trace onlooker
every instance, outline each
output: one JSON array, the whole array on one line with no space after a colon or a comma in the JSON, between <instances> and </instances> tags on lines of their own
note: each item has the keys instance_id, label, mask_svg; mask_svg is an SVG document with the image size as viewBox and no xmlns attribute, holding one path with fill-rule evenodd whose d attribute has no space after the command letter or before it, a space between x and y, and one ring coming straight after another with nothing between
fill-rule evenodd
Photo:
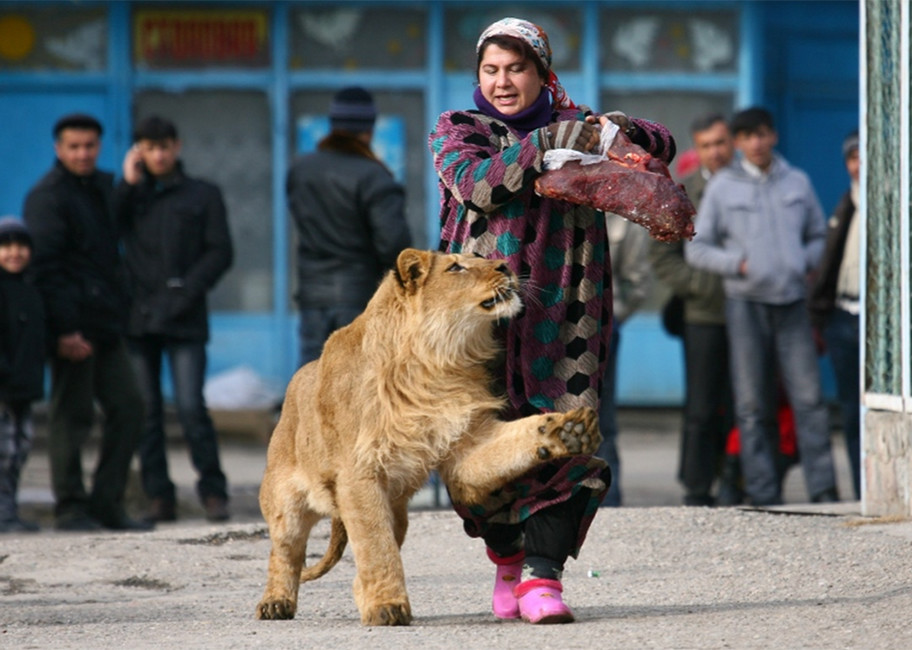
<instances>
[{"instance_id":1,"label":"onlooker","mask_svg":"<svg viewBox=\"0 0 912 650\"><path fill-rule=\"evenodd\" d=\"M485 28L477 42L475 109L443 112L428 139L441 189L441 250L501 259L526 282L525 311L498 330L505 354L494 370L508 400L504 416L513 420L524 415L597 406L606 364L612 313L608 290L611 284L604 216L592 209L535 195L532 181L542 173L544 152L551 149L598 150L599 124L613 120L649 152L669 162L674 154L674 141L663 126L617 113L598 117L569 99L551 67L551 47L542 28L519 18L504 18ZM484 539L488 556L497 566L492 608L497 618L522 618L533 623L561 623L574 620L571 610L562 602L562 572L568 556L576 556L611 479L605 462L593 456L577 456L547 463L502 488L476 507L456 506L468 535Z\"/></svg>"},{"instance_id":2,"label":"onlooker","mask_svg":"<svg viewBox=\"0 0 912 650\"><path fill-rule=\"evenodd\" d=\"M608 462L612 478L612 483L602 503L606 507L619 507L622 503L621 478L621 463L617 446L618 431L617 414L617 362L621 337L620 332L622 326L644 301L650 288L652 279L647 254L650 238L646 229L634 224L616 214L606 213L606 226L611 260L613 311L613 322L606 369L599 407L599 425L603 440L595 455Z\"/></svg>"},{"instance_id":3,"label":"onlooker","mask_svg":"<svg viewBox=\"0 0 912 650\"><path fill-rule=\"evenodd\" d=\"M57 160L53 168L32 188L25 199L24 216L34 242L33 269L35 282L44 298L49 333L54 348L50 361L52 376L49 409L49 447L57 529L68 530L93 530L103 526L115 530L149 530L153 526L126 516L124 494L132 457L142 433L143 403L123 338L128 305L117 233L110 208L113 189L113 175L96 169L103 126L90 115L72 114L59 119L53 129ZM81 450L91 434L96 399L104 416L99 457L90 494L84 488Z\"/></svg>"},{"instance_id":4,"label":"onlooker","mask_svg":"<svg viewBox=\"0 0 912 650\"><path fill-rule=\"evenodd\" d=\"M684 488L684 504L693 506L714 505L732 505L740 501L739 466L736 455L729 458L725 455L726 438L734 419L728 363L728 346L725 322L725 296L720 275L692 267L684 260L684 242L665 243L651 239L649 255L654 272L683 303L683 332L685 384L684 423L682 435L678 477ZM721 114L713 113L696 118L691 127L691 135L700 166L682 181L689 198L699 208L708 180L731 162L735 151L727 122ZM716 498L711 493L717 475L720 479ZM695 227L698 232L702 226L698 221Z\"/></svg>"},{"instance_id":5,"label":"onlooker","mask_svg":"<svg viewBox=\"0 0 912 650\"><path fill-rule=\"evenodd\" d=\"M855 498L861 497L860 433L859 319L860 309L859 298L860 278L859 259L860 255L859 220L855 218L857 214L860 164L858 131L848 135L843 142L842 151L851 187L845 192L828 223L828 235L826 245L811 296L812 323L823 333L827 351L832 361L843 420L843 429L850 465Z\"/></svg>"},{"instance_id":6,"label":"onlooker","mask_svg":"<svg viewBox=\"0 0 912 650\"><path fill-rule=\"evenodd\" d=\"M33 434L31 403L44 396L45 333L44 310L41 296L37 289L24 281L24 272L31 259L32 240L23 222L14 216L0 218L0 533L38 531L38 524L20 519L17 500L20 476L32 446Z\"/></svg>"},{"instance_id":7,"label":"onlooker","mask_svg":"<svg viewBox=\"0 0 912 650\"><path fill-rule=\"evenodd\" d=\"M154 115L139 122L133 134L134 144L123 160L123 179L115 191L115 211L125 244L125 260L133 298L127 328L129 349L146 404L145 432L138 450L144 491L151 503L147 521L174 521L177 515L175 486L169 476L166 450L165 416L161 382L163 357L168 357L177 413L198 479L196 489L209 521L223 521L229 519L227 481L220 464L217 436L203 396L207 359L206 346L209 336L207 293L232 265L233 249L221 190L210 182L186 176L180 159L181 143L174 123Z\"/></svg>"},{"instance_id":8,"label":"onlooker","mask_svg":"<svg viewBox=\"0 0 912 650\"><path fill-rule=\"evenodd\" d=\"M775 465L774 446L777 440L777 367L794 414L799 450L808 494L813 502L838 501L826 406L823 401L817 356L807 305L808 274L816 267L823 249L826 228L819 202L806 174L790 165L773 150L778 140L771 113L756 106L736 113L730 125L741 160L719 171L706 188L697 217L698 228L694 240L685 246L686 260L693 265L724 276L729 347L737 418L741 439L741 458L747 496L753 505L769 505L783 502Z\"/></svg>"},{"instance_id":9,"label":"onlooker","mask_svg":"<svg viewBox=\"0 0 912 650\"><path fill-rule=\"evenodd\" d=\"M377 114L372 95L359 86L340 89L330 105L330 133L318 143L317 151L298 158L288 172L286 186L288 204L297 229L297 264L298 282L297 299L301 314L301 366L319 357L324 342L333 331L348 324L361 313L387 270L393 267L400 251L412 245L404 211L404 190L370 148Z\"/></svg>"}]
</instances>

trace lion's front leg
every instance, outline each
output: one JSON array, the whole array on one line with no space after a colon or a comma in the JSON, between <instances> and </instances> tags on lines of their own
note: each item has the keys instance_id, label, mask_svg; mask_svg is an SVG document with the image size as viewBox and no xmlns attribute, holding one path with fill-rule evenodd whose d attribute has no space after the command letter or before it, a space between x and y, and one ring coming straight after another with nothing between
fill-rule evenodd
<instances>
[{"instance_id":1,"label":"lion's front leg","mask_svg":"<svg viewBox=\"0 0 912 650\"><path fill-rule=\"evenodd\" d=\"M461 503L477 503L482 501L489 493L551 458L594 453L601 442L596 411L590 408L580 408L564 413L554 413L532 416L508 422L490 419L480 422L470 438L473 443L457 450L441 465L441 472L454 500Z\"/></svg>"},{"instance_id":2,"label":"lion's front leg","mask_svg":"<svg viewBox=\"0 0 912 650\"><path fill-rule=\"evenodd\" d=\"M394 512L395 508L374 476L340 485L337 495L340 509L355 559L357 573L353 586L355 599L364 625L408 625L412 618L410 606L406 590L404 571L399 548L404 539L407 522L403 524L402 513Z\"/></svg>"}]
</instances>

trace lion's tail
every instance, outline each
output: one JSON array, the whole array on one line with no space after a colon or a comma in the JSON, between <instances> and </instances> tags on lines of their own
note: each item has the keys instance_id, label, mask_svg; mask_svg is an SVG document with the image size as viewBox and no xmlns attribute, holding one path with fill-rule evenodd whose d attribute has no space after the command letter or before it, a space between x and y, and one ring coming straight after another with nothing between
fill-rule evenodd
<instances>
[{"instance_id":1,"label":"lion's tail","mask_svg":"<svg viewBox=\"0 0 912 650\"><path fill-rule=\"evenodd\" d=\"M344 524L340 518L334 517L331 522L331 533L326 552L316 565L303 568L300 577L301 582L304 582L317 579L329 572L338 562L341 558L344 550L348 541L347 534Z\"/></svg>"}]
</instances>

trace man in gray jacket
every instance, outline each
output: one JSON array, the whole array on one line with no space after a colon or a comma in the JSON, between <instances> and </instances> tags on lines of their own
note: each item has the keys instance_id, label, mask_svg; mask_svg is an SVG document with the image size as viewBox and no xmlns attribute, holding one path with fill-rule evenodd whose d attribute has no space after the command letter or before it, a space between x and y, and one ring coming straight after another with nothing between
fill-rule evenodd
<instances>
[{"instance_id":1,"label":"man in gray jacket","mask_svg":"<svg viewBox=\"0 0 912 650\"><path fill-rule=\"evenodd\" d=\"M816 350L807 307L807 277L819 261L825 241L826 227L823 212L808 177L773 151L778 139L770 112L756 107L737 112L730 124L741 158L714 176L706 187L697 218L698 232L685 249L685 257L691 265L720 274L724 279L729 345L736 414L741 437L741 458L747 496L753 505L770 505L783 503L774 457L774 448L777 438L777 367L794 412L799 451L808 494L813 502L838 501L828 425L828 414L823 401Z\"/></svg>"},{"instance_id":2,"label":"man in gray jacket","mask_svg":"<svg viewBox=\"0 0 912 650\"><path fill-rule=\"evenodd\" d=\"M376 113L372 96L361 87L340 89L330 105L330 134L318 143L318 150L298 158L287 173L286 188L288 204L297 229L298 302L301 313L301 366L319 357L325 340L335 330L351 322L364 308L387 270L393 267L399 252L411 244L410 236L404 213L404 190L370 148Z\"/></svg>"}]
</instances>

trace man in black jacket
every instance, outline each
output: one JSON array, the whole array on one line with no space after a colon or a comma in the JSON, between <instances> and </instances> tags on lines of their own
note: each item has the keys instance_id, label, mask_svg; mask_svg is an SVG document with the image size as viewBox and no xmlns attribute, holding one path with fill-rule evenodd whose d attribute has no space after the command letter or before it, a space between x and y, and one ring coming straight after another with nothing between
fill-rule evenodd
<instances>
[{"instance_id":1,"label":"man in black jacket","mask_svg":"<svg viewBox=\"0 0 912 650\"><path fill-rule=\"evenodd\" d=\"M146 403L146 428L139 450L143 488L151 503L150 521L172 521L176 519L176 489L168 474L161 377L163 356L168 355L177 413L198 476L197 493L211 522L229 519L227 481L220 464L216 433L203 397L206 362L206 343L209 337L207 293L232 265L233 249L221 190L211 183L186 176L179 158L181 144L174 123L153 115L141 121L134 130L134 145L125 156L123 167L124 178L115 191L115 212L123 233L132 298L128 327L129 345Z\"/></svg>"},{"instance_id":2,"label":"man in black jacket","mask_svg":"<svg viewBox=\"0 0 912 650\"><path fill-rule=\"evenodd\" d=\"M92 530L103 527L115 530L148 530L153 526L127 517L123 501L131 461L142 432L143 403L123 339L127 302L117 235L110 208L114 176L96 169L103 126L93 117L76 113L59 119L54 128L56 164L27 194L23 215L34 241L32 273L44 299L49 333L53 347L50 357L52 381L49 409L49 447L57 529L67 530ZM99 457L90 494L83 484L81 452L92 428L96 399L104 416Z\"/></svg>"},{"instance_id":3,"label":"man in black jacket","mask_svg":"<svg viewBox=\"0 0 912 650\"><path fill-rule=\"evenodd\" d=\"M335 95L330 108L330 134L320 141L316 151L298 158L289 170L286 185L288 203L298 234L297 260L298 286L297 298L301 313L301 366L319 357L325 340L335 330L349 323L362 312L386 271L393 267L400 251L412 244L404 212L404 190L371 149L376 110L372 96L362 87L343 88Z\"/></svg>"}]
</instances>

